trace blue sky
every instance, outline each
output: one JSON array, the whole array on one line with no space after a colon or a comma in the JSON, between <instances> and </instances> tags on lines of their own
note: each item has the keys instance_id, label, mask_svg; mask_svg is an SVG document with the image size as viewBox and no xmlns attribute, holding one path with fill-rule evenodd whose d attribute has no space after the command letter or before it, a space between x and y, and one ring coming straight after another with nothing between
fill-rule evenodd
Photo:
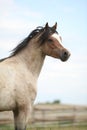
<instances>
[{"instance_id":1,"label":"blue sky","mask_svg":"<svg viewBox=\"0 0 87 130\"><path fill-rule=\"evenodd\" d=\"M62 103L69 103L74 104L87 105L87 79L86 81L87 73L87 0L56 0L50 1L52 0L43 0L45 1L37 0L38 1L32 0L0 0L0 58L4 57L9 55L11 50L23 39L35 28L38 26L44 26L46 22L49 22L50 27L51 26L56 22L58 23L58 26L57 30L62 37L63 41L63 46L69 49L71 53L71 57L68 61L63 63L59 60L48 57L47 56L42 70L38 81L38 93L35 103L39 102L52 101L56 99L60 99Z\"/></svg>"}]
</instances>

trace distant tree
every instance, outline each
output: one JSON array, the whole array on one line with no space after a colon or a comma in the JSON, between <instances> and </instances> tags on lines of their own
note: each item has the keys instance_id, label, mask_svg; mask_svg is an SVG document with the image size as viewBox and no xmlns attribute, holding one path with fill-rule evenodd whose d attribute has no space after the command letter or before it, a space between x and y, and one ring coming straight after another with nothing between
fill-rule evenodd
<instances>
[{"instance_id":1,"label":"distant tree","mask_svg":"<svg viewBox=\"0 0 87 130\"><path fill-rule=\"evenodd\" d=\"M55 100L54 99L53 104L60 104L60 100Z\"/></svg>"}]
</instances>

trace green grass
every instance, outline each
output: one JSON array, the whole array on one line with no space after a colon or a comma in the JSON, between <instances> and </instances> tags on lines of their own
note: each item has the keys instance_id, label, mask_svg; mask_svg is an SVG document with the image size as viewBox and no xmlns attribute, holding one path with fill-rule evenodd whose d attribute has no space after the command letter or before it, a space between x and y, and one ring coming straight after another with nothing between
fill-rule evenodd
<instances>
[{"instance_id":1,"label":"green grass","mask_svg":"<svg viewBox=\"0 0 87 130\"><path fill-rule=\"evenodd\" d=\"M53 126L39 127L35 127L27 128L27 130L87 130L87 125L83 126L64 126L66 127L62 126ZM13 125L0 125L0 130L14 130L14 129Z\"/></svg>"},{"instance_id":2,"label":"green grass","mask_svg":"<svg viewBox=\"0 0 87 130\"><path fill-rule=\"evenodd\" d=\"M14 130L14 126L12 125L1 125L0 123L0 130Z\"/></svg>"},{"instance_id":3,"label":"green grass","mask_svg":"<svg viewBox=\"0 0 87 130\"><path fill-rule=\"evenodd\" d=\"M31 128L27 128L27 130L87 130L87 126L70 126L68 127L43 127Z\"/></svg>"}]
</instances>

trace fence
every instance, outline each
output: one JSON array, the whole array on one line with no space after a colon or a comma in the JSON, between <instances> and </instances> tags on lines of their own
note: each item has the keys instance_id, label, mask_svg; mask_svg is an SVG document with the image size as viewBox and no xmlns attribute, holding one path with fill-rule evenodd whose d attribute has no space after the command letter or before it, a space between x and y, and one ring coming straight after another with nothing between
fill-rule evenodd
<instances>
[{"instance_id":1,"label":"fence","mask_svg":"<svg viewBox=\"0 0 87 130\"><path fill-rule=\"evenodd\" d=\"M30 124L29 122L31 130L33 130L33 128L37 130L40 130L40 128L44 127L44 129L49 130L57 130L59 128L65 126L63 127L72 126L78 126L80 125L87 126L87 106L74 106L69 105L53 104L55 105L51 104L37 104L39 105L35 105L32 112L30 119ZM12 112L1 112L0 115L0 124L9 124L13 123L13 116ZM86 130L87 128L86 126L86 129L80 129L82 130ZM47 128L49 127L49 129L45 129ZM69 130L73 130L71 129L69 128ZM42 128L41 130L43 130ZM75 127L74 128L75 130Z\"/></svg>"},{"instance_id":2,"label":"fence","mask_svg":"<svg viewBox=\"0 0 87 130\"><path fill-rule=\"evenodd\" d=\"M32 113L31 122L34 125L38 125L42 126L53 125L51 126L55 125L60 126L71 125L75 126L73 125L80 125L78 124L82 125L80 124L85 125L87 125L87 107L77 106L61 105L41 105L43 104L35 106Z\"/></svg>"}]
</instances>

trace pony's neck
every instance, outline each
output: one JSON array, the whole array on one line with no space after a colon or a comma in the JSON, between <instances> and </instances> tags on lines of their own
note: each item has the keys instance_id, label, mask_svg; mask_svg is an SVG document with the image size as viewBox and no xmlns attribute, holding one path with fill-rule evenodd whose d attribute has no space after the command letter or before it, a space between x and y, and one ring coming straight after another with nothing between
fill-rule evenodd
<instances>
[{"instance_id":1,"label":"pony's neck","mask_svg":"<svg viewBox=\"0 0 87 130\"><path fill-rule=\"evenodd\" d=\"M29 70L30 72L31 70L31 73L35 76L39 76L40 72L44 62L45 56L42 52L41 49L42 48L38 46L38 43L32 43L35 41L31 40L29 44L20 52L16 55L17 59L23 63L26 64L26 65Z\"/></svg>"}]
</instances>

